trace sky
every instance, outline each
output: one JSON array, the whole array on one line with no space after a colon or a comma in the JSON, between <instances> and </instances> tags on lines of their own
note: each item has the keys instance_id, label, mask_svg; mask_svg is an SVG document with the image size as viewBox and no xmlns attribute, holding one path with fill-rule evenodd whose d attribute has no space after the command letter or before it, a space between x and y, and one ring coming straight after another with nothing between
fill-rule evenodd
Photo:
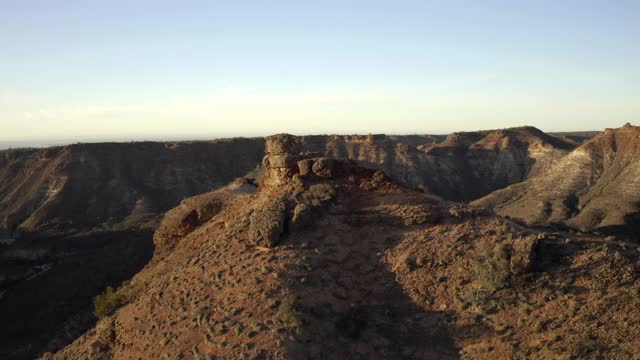
<instances>
[{"instance_id":1,"label":"sky","mask_svg":"<svg viewBox=\"0 0 640 360\"><path fill-rule=\"evenodd\" d=\"M598 130L640 120L640 1L541 0L477 1L332 0L322 1L244 1L148 1L0 0L0 141L78 141L96 139L127 139L196 138L265 135L275 133L435 133L531 125L547 131Z\"/></svg>"}]
</instances>

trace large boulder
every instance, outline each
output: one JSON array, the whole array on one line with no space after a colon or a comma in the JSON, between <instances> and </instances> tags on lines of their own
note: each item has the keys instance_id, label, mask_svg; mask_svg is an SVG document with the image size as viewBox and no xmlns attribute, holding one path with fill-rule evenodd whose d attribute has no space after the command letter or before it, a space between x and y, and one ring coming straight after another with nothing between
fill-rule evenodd
<instances>
[{"instance_id":1,"label":"large boulder","mask_svg":"<svg viewBox=\"0 0 640 360\"><path fill-rule=\"evenodd\" d=\"M332 159L326 158L321 158L316 160L312 166L312 170L315 175L321 177L331 177L335 175L336 161Z\"/></svg>"},{"instance_id":2,"label":"large boulder","mask_svg":"<svg viewBox=\"0 0 640 360\"><path fill-rule=\"evenodd\" d=\"M273 201L264 201L261 205L256 207L250 216L250 220L248 232L249 241L254 245L266 247L272 247L278 244L285 228L285 222L287 219L287 208L284 199L269 199Z\"/></svg>"},{"instance_id":3,"label":"large boulder","mask_svg":"<svg viewBox=\"0 0 640 360\"><path fill-rule=\"evenodd\" d=\"M304 159L297 162L299 174L304 177L312 174L312 167L314 163L314 159Z\"/></svg>"},{"instance_id":4,"label":"large boulder","mask_svg":"<svg viewBox=\"0 0 640 360\"><path fill-rule=\"evenodd\" d=\"M302 150L302 146L300 140L295 136L287 134L276 134L278 135L273 135L266 138L266 154L271 155L286 154L299 155Z\"/></svg>"}]
</instances>

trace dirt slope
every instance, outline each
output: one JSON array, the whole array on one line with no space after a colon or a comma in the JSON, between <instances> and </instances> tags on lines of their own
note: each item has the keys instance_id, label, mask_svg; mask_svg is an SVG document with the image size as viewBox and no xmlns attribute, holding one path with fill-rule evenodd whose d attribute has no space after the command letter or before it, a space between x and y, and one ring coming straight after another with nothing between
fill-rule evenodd
<instances>
[{"instance_id":1,"label":"dirt slope","mask_svg":"<svg viewBox=\"0 0 640 360\"><path fill-rule=\"evenodd\" d=\"M317 157L299 157L300 145L297 138L281 135L267 139L266 174L257 192L246 191L248 185L236 182L218 194L187 202L169 215L156 239L159 251L151 262L118 292L127 302L66 348L44 359L137 359L141 358L224 359L315 359L338 358L360 359L503 358L630 358L640 343L638 249L635 245L592 238L567 238L565 234L535 233L477 208L445 202L395 184L379 171L363 169L353 163ZM204 213L210 220L195 221Z\"/></svg>"},{"instance_id":2,"label":"dirt slope","mask_svg":"<svg viewBox=\"0 0 640 360\"><path fill-rule=\"evenodd\" d=\"M507 215L535 225L562 224L587 231L593 230L637 236L640 232L638 226L640 218L639 208L640 200L640 128L628 124L621 128L608 129L576 149L538 176L495 192L473 203L476 205L491 208L502 215Z\"/></svg>"}]
</instances>

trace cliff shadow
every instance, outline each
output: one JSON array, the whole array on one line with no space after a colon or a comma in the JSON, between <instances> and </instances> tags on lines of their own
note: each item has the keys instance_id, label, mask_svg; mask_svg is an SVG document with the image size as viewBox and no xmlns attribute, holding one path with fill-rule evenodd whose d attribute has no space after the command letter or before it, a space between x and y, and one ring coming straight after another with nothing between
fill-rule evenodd
<instances>
[{"instance_id":1,"label":"cliff shadow","mask_svg":"<svg viewBox=\"0 0 640 360\"><path fill-rule=\"evenodd\" d=\"M360 359L393 359L458 358L459 349L454 344L449 326L444 312L426 310L415 304L396 280L395 275L381 259L381 253L397 245L402 236L389 236L391 231L379 227L375 218L370 224L347 225L334 219L319 219L313 226L316 230L298 232L288 237L283 245L294 247L297 263L290 265L283 275L284 286L290 291L290 295L282 300L290 317L299 320L298 328L284 345L288 359L325 359L329 358Z\"/></svg>"},{"instance_id":2,"label":"cliff shadow","mask_svg":"<svg viewBox=\"0 0 640 360\"><path fill-rule=\"evenodd\" d=\"M92 300L95 295L104 291L106 286L117 286L137 273L151 259L154 249L151 231L112 231L93 235L39 239L31 239L26 246L17 241L5 249L0 256L0 267L3 276L0 288L2 295L0 301L0 359L30 359L44 351L54 351L70 343L78 336L95 324Z\"/></svg>"}]
</instances>

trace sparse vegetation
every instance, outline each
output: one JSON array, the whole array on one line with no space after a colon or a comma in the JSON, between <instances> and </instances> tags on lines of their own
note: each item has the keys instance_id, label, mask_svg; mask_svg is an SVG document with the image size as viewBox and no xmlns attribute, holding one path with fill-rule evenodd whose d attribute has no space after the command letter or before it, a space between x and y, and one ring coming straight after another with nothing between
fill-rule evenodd
<instances>
[{"instance_id":1,"label":"sparse vegetation","mask_svg":"<svg viewBox=\"0 0 640 360\"><path fill-rule=\"evenodd\" d=\"M116 309L124 303L124 297L116 293L112 287L108 286L103 293L98 295L94 297L93 301L94 305L94 315L99 318L102 318L109 315Z\"/></svg>"},{"instance_id":2,"label":"sparse vegetation","mask_svg":"<svg viewBox=\"0 0 640 360\"><path fill-rule=\"evenodd\" d=\"M315 184L310 186L308 190L304 195L305 199L305 202L310 204L313 206L320 206L330 200L335 196L335 190L332 185L325 183L320 184Z\"/></svg>"},{"instance_id":3,"label":"sparse vegetation","mask_svg":"<svg viewBox=\"0 0 640 360\"><path fill-rule=\"evenodd\" d=\"M284 298L278 308L277 317L286 327L294 329L299 329L302 325L302 316L296 309L297 298L291 295Z\"/></svg>"},{"instance_id":4,"label":"sparse vegetation","mask_svg":"<svg viewBox=\"0 0 640 360\"><path fill-rule=\"evenodd\" d=\"M507 244L493 243L488 239L483 239L478 242L477 246L478 258L471 260L472 268L481 288L493 292L508 285L511 275L509 254Z\"/></svg>"}]
</instances>

